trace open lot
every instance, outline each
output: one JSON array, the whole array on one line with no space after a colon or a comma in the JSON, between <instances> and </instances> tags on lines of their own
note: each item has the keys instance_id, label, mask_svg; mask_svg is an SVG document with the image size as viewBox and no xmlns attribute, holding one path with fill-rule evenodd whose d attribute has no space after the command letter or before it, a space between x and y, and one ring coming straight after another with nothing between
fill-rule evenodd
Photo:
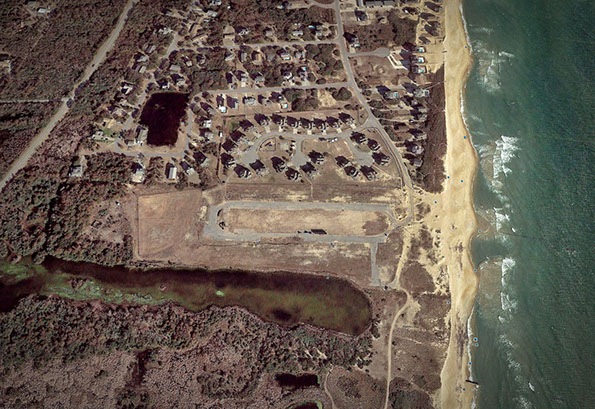
<instances>
[{"instance_id":1,"label":"open lot","mask_svg":"<svg viewBox=\"0 0 595 409\"><path fill-rule=\"evenodd\" d=\"M336 210L310 209L254 209L230 208L222 214L221 218L231 232L240 231L246 231L260 233L293 233L304 230L321 229L332 235L348 235L371 236L383 233L389 226L389 221L386 215L378 211Z\"/></svg>"},{"instance_id":2,"label":"open lot","mask_svg":"<svg viewBox=\"0 0 595 409\"><path fill-rule=\"evenodd\" d=\"M143 257L151 257L155 254L162 252L171 248L181 241L191 238L192 234L192 228L195 224L201 205L201 192L197 190L189 190L180 192L166 193L138 197L137 205L138 229L137 242L138 256Z\"/></svg>"}]
</instances>

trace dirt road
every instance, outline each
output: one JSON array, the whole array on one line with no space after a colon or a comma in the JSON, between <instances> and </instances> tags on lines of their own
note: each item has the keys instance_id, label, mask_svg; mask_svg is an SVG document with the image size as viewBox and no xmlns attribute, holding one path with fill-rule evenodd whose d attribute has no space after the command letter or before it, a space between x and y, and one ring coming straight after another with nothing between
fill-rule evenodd
<instances>
[{"instance_id":1,"label":"dirt road","mask_svg":"<svg viewBox=\"0 0 595 409\"><path fill-rule=\"evenodd\" d=\"M69 112L68 100L74 98L75 91L79 85L88 80L95 71L103 62L107 54L114 46L115 42L124 26L125 22L130 11L137 0L128 0L127 4L122 12L116 25L109 36L105 41L97 50L93 59L88 65L79 81L73 87L67 98L63 99L59 109L51 118L47 124L33 139L29 145L11 165L9 169L0 182L0 192L9 180L21 169L25 166L38 148L44 142L55 127L65 116Z\"/></svg>"}]
</instances>

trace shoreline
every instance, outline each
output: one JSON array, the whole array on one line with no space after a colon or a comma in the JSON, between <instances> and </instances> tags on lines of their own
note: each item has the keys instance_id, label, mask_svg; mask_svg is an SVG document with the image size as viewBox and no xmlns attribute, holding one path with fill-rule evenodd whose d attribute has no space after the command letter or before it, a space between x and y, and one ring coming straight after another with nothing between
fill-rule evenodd
<instances>
[{"instance_id":1,"label":"shoreline","mask_svg":"<svg viewBox=\"0 0 595 409\"><path fill-rule=\"evenodd\" d=\"M467 328L474 304L479 279L474 272L470 251L470 244L477 227L477 223L473 200L473 188L478 166L477 154L472 144L463 116L463 98L467 79L472 66L471 51L462 14L462 0L446 0L444 4L445 8L445 86L447 150L445 161L445 169L448 176L442 196L444 204L440 213L443 218L441 225L443 233L448 232L444 249L444 254L449 270L452 305L449 317L450 323L450 339L445 362L441 372L441 387L437 404L442 408L471 408L475 394L472 385L465 382L469 377L469 362L467 358L469 343Z\"/></svg>"}]
</instances>

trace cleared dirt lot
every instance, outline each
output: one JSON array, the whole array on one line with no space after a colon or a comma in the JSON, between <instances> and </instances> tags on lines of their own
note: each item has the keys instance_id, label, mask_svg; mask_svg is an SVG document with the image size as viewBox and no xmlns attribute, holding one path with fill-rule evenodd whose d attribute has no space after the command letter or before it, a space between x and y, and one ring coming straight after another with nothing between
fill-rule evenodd
<instances>
[{"instance_id":1,"label":"cleared dirt lot","mask_svg":"<svg viewBox=\"0 0 595 409\"><path fill-rule=\"evenodd\" d=\"M201 205L201 192L196 190L165 193L138 197L137 203L138 225L137 244L138 256L143 257L148 257L168 249L192 235Z\"/></svg>"},{"instance_id":2,"label":"cleared dirt lot","mask_svg":"<svg viewBox=\"0 0 595 409\"><path fill-rule=\"evenodd\" d=\"M248 209L232 208L225 211L222 217L231 232L246 231L260 233L295 233L299 231L315 229L324 229L328 234L337 235L347 235L370 236L381 234L389 228L389 218L380 211L337 210L309 209L292 209L288 210L274 209Z\"/></svg>"}]
</instances>

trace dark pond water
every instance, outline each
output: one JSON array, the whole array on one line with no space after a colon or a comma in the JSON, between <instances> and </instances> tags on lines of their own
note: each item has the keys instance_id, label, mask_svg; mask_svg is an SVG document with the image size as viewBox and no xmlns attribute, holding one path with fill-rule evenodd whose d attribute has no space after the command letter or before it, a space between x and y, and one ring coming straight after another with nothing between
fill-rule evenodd
<instances>
[{"instance_id":1,"label":"dark pond water","mask_svg":"<svg viewBox=\"0 0 595 409\"><path fill-rule=\"evenodd\" d=\"M302 322L350 334L357 335L364 331L370 323L371 311L369 302L365 294L345 280L309 275L283 272L265 273L237 271L212 271L200 269L187 270L175 269L132 270L121 266L109 267L91 263L77 262L70 262L48 257L43 264L48 273L48 277L59 275L66 276L63 280L66 285L70 277L87 278L104 287L114 289L125 294L135 294L141 296L148 296L157 301L173 301L193 311L198 311L211 305L224 306L242 306L270 321L289 326Z\"/></svg>"},{"instance_id":2,"label":"dark pond water","mask_svg":"<svg viewBox=\"0 0 595 409\"><path fill-rule=\"evenodd\" d=\"M140 123L148 127L148 131L147 144L155 146L173 146L177 140L180 123L184 115L188 100L188 94L169 92L153 94L146 103L142 111L140 119Z\"/></svg>"},{"instance_id":3,"label":"dark pond water","mask_svg":"<svg viewBox=\"0 0 595 409\"><path fill-rule=\"evenodd\" d=\"M313 374L308 374L296 375L285 373L275 375L275 379L279 386L286 389L293 390L301 389L313 386L320 386L317 375Z\"/></svg>"},{"instance_id":4,"label":"dark pond water","mask_svg":"<svg viewBox=\"0 0 595 409\"><path fill-rule=\"evenodd\" d=\"M28 278L15 283L11 283L0 279L0 312L10 311L18 302L22 298L27 296L27 295L39 292L43 285L43 281L38 278Z\"/></svg>"},{"instance_id":5,"label":"dark pond water","mask_svg":"<svg viewBox=\"0 0 595 409\"><path fill-rule=\"evenodd\" d=\"M294 406L289 409L318 409L318 405L314 402L307 402L305 403L299 404L298 406Z\"/></svg>"}]
</instances>

